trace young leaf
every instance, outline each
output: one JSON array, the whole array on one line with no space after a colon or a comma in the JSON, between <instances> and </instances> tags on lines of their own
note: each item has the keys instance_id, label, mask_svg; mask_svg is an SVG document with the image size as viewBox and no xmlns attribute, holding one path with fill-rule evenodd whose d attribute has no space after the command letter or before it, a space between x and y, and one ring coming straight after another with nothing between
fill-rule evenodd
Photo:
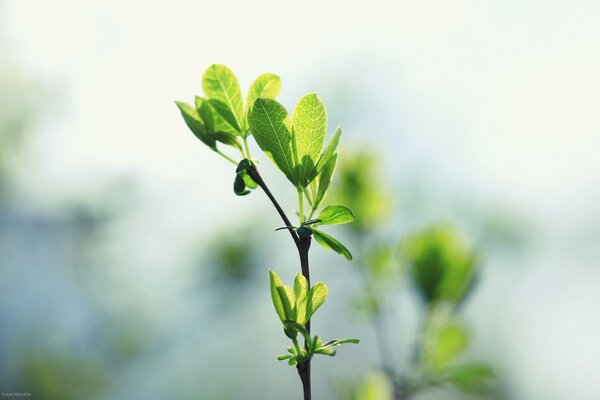
<instances>
[{"instance_id":1,"label":"young leaf","mask_svg":"<svg viewBox=\"0 0 600 400\"><path fill-rule=\"evenodd\" d=\"M321 211L317 218L321 220L321 222L315 223L314 226L325 225L331 225L348 223L354 221L355 217L352 211L348 208L344 206L338 205L330 205Z\"/></svg>"},{"instance_id":2,"label":"young leaf","mask_svg":"<svg viewBox=\"0 0 600 400\"><path fill-rule=\"evenodd\" d=\"M281 87L281 80L277 75L270 73L264 73L257 77L250 87L247 97L246 104L246 116L254 102L258 98L265 98L274 99L279 95ZM244 135L247 134L248 125L247 118L246 119L244 129Z\"/></svg>"},{"instance_id":3,"label":"young leaf","mask_svg":"<svg viewBox=\"0 0 600 400\"><path fill-rule=\"evenodd\" d=\"M234 187L234 192L235 194L240 195L244 194L245 188L246 190L246 185L242 176L238 174L237 174L235 179L233 189Z\"/></svg>"},{"instance_id":4,"label":"young leaf","mask_svg":"<svg viewBox=\"0 0 600 400\"><path fill-rule=\"evenodd\" d=\"M324 198L332 179L334 173L337 160L337 153L335 153L324 166L319 176L318 191L314 203L318 206Z\"/></svg>"},{"instance_id":5,"label":"young leaf","mask_svg":"<svg viewBox=\"0 0 600 400\"><path fill-rule=\"evenodd\" d=\"M319 230L313 228L313 235L319 244L325 248L333 250L339 254L344 256L347 260L352 260L352 256L348 249L338 241L332 237Z\"/></svg>"},{"instance_id":6,"label":"young leaf","mask_svg":"<svg viewBox=\"0 0 600 400\"><path fill-rule=\"evenodd\" d=\"M295 278L294 285L294 290L296 305L296 321L300 322L305 320L307 312L307 297L309 289L307 280L302 274L298 273Z\"/></svg>"},{"instance_id":7,"label":"young leaf","mask_svg":"<svg viewBox=\"0 0 600 400\"><path fill-rule=\"evenodd\" d=\"M326 147L319 159L314 170L309 178L309 181L312 181L323 169L335 152L337 148L338 143L342 133L341 127L338 127L334 133L329 143Z\"/></svg>"},{"instance_id":8,"label":"young leaf","mask_svg":"<svg viewBox=\"0 0 600 400\"><path fill-rule=\"evenodd\" d=\"M251 189L256 189L258 186L258 184L254 181L250 175L244 172L245 173L241 173L241 177L242 176L246 186L247 187Z\"/></svg>"},{"instance_id":9,"label":"young leaf","mask_svg":"<svg viewBox=\"0 0 600 400\"><path fill-rule=\"evenodd\" d=\"M298 181L302 187L306 187L319 159L327 131L327 116L325 108L323 104L316 94L309 94L302 97L295 106L292 116L292 121L294 138L298 162L297 171Z\"/></svg>"},{"instance_id":10,"label":"young leaf","mask_svg":"<svg viewBox=\"0 0 600 400\"><path fill-rule=\"evenodd\" d=\"M310 333L308 331L304 326L304 325L292 320L286 320L285 322L284 320L284 325L290 330L296 330L300 332L303 336L306 342L307 347L310 348L312 344L311 341ZM305 349L301 349L301 354L299 355L306 355Z\"/></svg>"},{"instance_id":11,"label":"young leaf","mask_svg":"<svg viewBox=\"0 0 600 400\"><path fill-rule=\"evenodd\" d=\"M284 319L287 321L295 321L296 319L295 296L293 290L289 286L284 285L277 287L277 291L282 302L286 318Z\"/></svg>"},{"instance_id":12,"label":"young leaf","mask_svg":"<svg viewBox=\"0 0 600 400\"><path fill-rule=\"evenodd\" d=\"M223 65L218 64L214 64L205 71L202 80L202 84L205 95L209 98L209 103L219 116L231 126L238 134L242 133L241 129L243 121L243 102L240 87L237 78L230 69Z\"/></svg>"},{"instance_id":13,"label":"young leaf","mask_svg":"<svg viewBox=\"0 0 600 400\"><path fill-rule=\"evenodd\" d=\"M258 98L253 104L248 115L248 121L253 135L258 145L273 161L277 166L296 187L297 181L294 171L291 142L292 138L286 120L288 114L284 107L274 100Z\"/></svg>"},{"instance_id":14,"label":"young leaf","mask_svg":"<svg viewBox=\"0 0 600 400\"><path fill-rule=\"evenodd\" d=\"M214 137L206 132L206 129L197 109L186 103L181 101L176 101L176 104L180 110L183 118L189 128L195 136L212 149L216 149L216 142Z\"/></svg>"},{"instance_id":15,"label":"young leaf","mask_svg":"<svg viewBox=\"0 0 600 400\"><path fill-rule=\"evenodd\" d=\"M199 96L195 96L195 104L197 111L201 118L204 124L207 133L211 134L216 132L214 126L213 112L209 105L207 100L204 98Z\"/></svg>"},{"instance_id":16,"label":"young leaf","mask_svg":"<svg viewBox=\"0 0 600 400\"><path fill-rule=\"evenodd\" d=\"M270 286L270 290L273 303L275 310L279 317L282 322L287 319L286 318L285 312L281 298L278 291L278 288L283 286L282 282L278 275L273 271L269 269Z\"/></svg>"},{"instance_id":17,"label":"young leaf","mask_svg":"<svg viewBox=\"0 0 600 400\"><path fill-rule=\"evenodd\" d=\"M306 323L323 303L324 303L327 297L328 293L328 289L326 285L321 282L317 282L309 291L307 297L307 312L304 320L298 322L302 325L306 324Z\"/></svg>"}]
</instances>

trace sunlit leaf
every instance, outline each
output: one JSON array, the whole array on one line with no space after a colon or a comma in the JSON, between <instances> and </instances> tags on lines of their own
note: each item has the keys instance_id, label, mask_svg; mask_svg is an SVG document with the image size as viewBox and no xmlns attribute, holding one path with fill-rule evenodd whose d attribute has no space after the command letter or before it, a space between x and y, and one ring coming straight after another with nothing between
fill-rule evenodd
<instances>
[{"instance_id":1,"label":"sunlit leaf","mask_svg":"<svg viewBox=\"0 0 600 400\"><path fill-rule=\"evenodd\" d=\"M309 289L308 281L302 274L298 273L295 278L294 283L294 290L296 305L296 321L302 324L306 320L307 310L307 300Z\"/></svg>"},{"instance_id":2,"label":"sunlit leaf","mask_svg":"<svg viewBox=\"0 0 600 400\"><path fill-rule=\"evenodd\" d=\"M318 189L314 203L320 205L326 194L332 179L334 173L337 160L337 153L334 153L327 163L326 163L321 172L319 176L318 183Z\"/></svg>"},{"instance_id":3,"label":"sunlit leaf","mask_svg":"<svg viewBox=\"0 0 600 400\"><path fill-rule=\"evenodd\" d=\"M323 104L316 94L309 94L302 97L295 106L292 115L293 132L297 159L297 175L299 183L302 187L306 187L319 159L321 154L327 131L327 116L325 108Z\"/></svg>"},{"instance_id":4,"label":"sunlit leaf","mask_svg":"<svg viewBox=\"0 0 600 400\"><path fill-rule=\"evenodd\" d=\"M344 206L338 205L330 205L321 211L317 218L321 220L320 222L314 224L314 226L325 225L331 225L348 223L354 221L355 217L352 211L348 208Z\"/></svg>"},{"instance_id":5,"label":"sunlit leaf","mask_svg":"<svg viewBox=\"0 0 600 400\"><path fill-rule=\"evenodd\" d=\"M282 322L287 319L286 318L285 312L281 298L278 291L278 288L283 286L282 282L278 275L274 271L270 270L269 271L270 285L270 289L272 300L275 310L279 317Z\"/></svg>"},{"instance_id":6,"label":"sunlit leaf","mask_svg":"<svg viewBox=\"0 0 600 400\"><path fill-rule=\"evenodd\" d=\"M257 77L250 87L247 97L246 104L246 114L248 113L254 102L258 98L264 98L275 99L279 94L281 87L281 80L277 75L270 73L264 73ZM246 118L244 129L245 132L249 127Z\"/></svg>"},{"instance_id":7,"label":"sunlit leaf","mask_svg":"<svg viewBox=\"0 0 600 400\"><path fill-rule=\"evenodd\" d=\"M313 229L313 235L314 237L320 245L328 249L330 249L345 257L345 258L352 261L352 256L348 249L338 241L334 238L317 229Z\"/></svg>"},{"instance_id":8,"label":"sunlit leaf","mask_svg":"<svg viewBox=\"0 0 600 400\"><path fill-rule=\"evenodd\" d=\"M221 118L229 124L238 134L242 134L242 128L244 111L243 106L243 101L239 84L237 78L229 68L223 65L215 64L206 69L202 79L202 84L204 92L211 106Z\"/></svg>"},{"instance_id":9,"label":"sunlit leaf","mask_svg":"<svg viewBox=\"0 0 600 400\"><path fill-rule=\"evenodd\" d=\"M260 148L266 153L293 184L297 186L297 180L293 172L294 166L291 143L292 138L288 126L289 122L286 121L288 116L287 112L283 106L274 100L258 98L254 103L250 110L248 117L250 128L255 139Z\"/></svg>"},{"instance_id":10,"label":"sunlit leaf","mask_svg":"<svg viewBox=\"0 0 600 400\"><path fill-rule=\"evenodd\" d=\"M286 320L296 321L295 297L293 289L291 287L284 285L277 287L277 290L281 299L286 318L284 319Z\"/></svg>"},{"instance_id":11,"label":"sunlit leaf","mask_svg":"<svg viewBox=\"0 0 600 400\"><path fill-rule=\"evenodd\" d=\"M180 110L182 116L189 129L190 129L195 136L208 146L215 150L216 147L216 141L215 137L207 133L203 122L196 108L184 102L180 101L176 101L176 104Z\"/></svg>"},{"instance_id":12,"label":"sunlit leaf","mask_svg":"<svg viewBox=\"0 0 600 400\"><path fill-rule=\"evenodd\" d=\"M298 322L303 325L312 317L312 316L317 310L325 301L327 297L328 293L328 289L326 285L321 282L317 282L309 291L307 297L307 313L305 319Z\"/></svg>"},{"instance_id":13,"label":"sunlit leaf","mask_svg":"<svg viewBox=\"0 0 600 400\"><path fill-rule=\"evenodd\" d=\"M335 153L342 133L341 127L338 127L334 133L330 141L321 155L317 163L315 168L312 173L309 177L309 181L312 181L323 169L330 159Z\"/></svg>"}]
</instances>

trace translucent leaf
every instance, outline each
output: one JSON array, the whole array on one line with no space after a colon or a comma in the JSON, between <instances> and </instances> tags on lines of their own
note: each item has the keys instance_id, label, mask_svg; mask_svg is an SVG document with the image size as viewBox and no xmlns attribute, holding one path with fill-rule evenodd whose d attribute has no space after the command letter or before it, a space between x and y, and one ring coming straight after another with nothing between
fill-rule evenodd
<instances>
[{"instance_id":1,"label":"translucent leaf","mask_svg":"<svg viewBox=\"0 0 600 400\"><path fill-rule=\"evenodd\" d=\"M334 133L329 143L321 155L318 162L309 179L311 181L320 173L333 155L334 155L342 133L341 127L338 127Z\"/></svg>"},{"instance_id":2,"label":"translucent leaf","mask_svg":"<svg viewBox=\"0 0 600 400\"><path fill-rule=\"evenodd\" d=\"M250 87L247 97L246 104L246 115L257 98L265 98L274 99L279 95L281 87L281 80L277 75L270 73L264 73L257 77ZM247 130L249 126L246 119L244 130Z\"/></svg>"},{"instance_id":3,"label":"translucent leaf","mask_svg":"<svg viewBox=\"0 0 600 400\"><path fill-rule=\"evenodd\" d=\"M288 114L284 107L274 100L258 98L253 104L248 115L248 120L252 134L260 148L270 157L277 166L294 185L297 186L297 180L294 174L294 164L291 145L292 137L286 122Z\"/></svg>"},{"instance_id":4,"label":"translucent leaf","mask_svg":"<svg viewBox=\"0 0 600 400\"><path fill-rule=\"evenodd\" d=\"M306 323L307 307L307 297L309 289L307 279L301 274L297 274L295 278L294 285L294 289L296 308L296 321L303 325Z\"/></svg>"},{"instance_id":5,"label":"translucent leaf","mask_svg":"<svg viewBox=\"0 0 600 400\"><path fill-rule=\"evenodd\" d=\"M330 249L345 257L345 258L352 261L352 255L347 248L338 241L332 237L317 229L313 228L313 235L317 242L322 246L328 249Z\"/></svg>"},{"instance_id":6,"label":"translucent leaf","mask_svg":"<svg viewBox=\"0 0 600 400\"><path fill-rule=\"evenodd\" d=\"M282 302L284 311L286 317L285 320L294 321L296 320L295 297L294 293L291 287L284 285L277 287L277 291Z\"/></svg>"},{"instance_id":7,"label":"translucent leaf","mask_svg":"<svg viewBox=\"0 0 600 400\"><path fill-rule=\"evenodd\" d=\"M277 274L273 271L269 270L270 285L270 289L272 300L275 310L279 317L282 322L287 319L286 318L285 312L281 298L278 291L279 287L283 286L282 282Z\"/></svg>"},{"instance_id":8,"label":"translucent leaf","mask_svg":"<svg viewBox=\"0 0 600 400\"><path fill-rule=\"evenodd\" d=\"M326 285L321 282L317 282L309 291L307 297L307 312L305 320L298 322L302 325L306 324L306 323L323 303L324 303L328 295L328 289Z\"/></svg>"},{"instance_id":9,"label":"translucent leaf","mask_svg":"<svg viewBox=\"0 0 600 400\"><path fill-rule=\"evenodd\" d=\"M294 108L292 115L292 123L296 154L298 162L296 167L298 180L301 187L306 187L309 183L309 177L314 176L313 172L320 157L327 131L327 116L325 108L323 104L316 94L307 94L300 99Z\"/></svg>"},{"instance_id":10,"label":"translucent leaf","mask_svg":"<svg viewBox=\"0 0 600 400\"><path fill-rule=\"evenodd\" d=\"M314 224L314 226L325 225L329 225L342 224L351 222L355 220L355 216L353 212L348 208L344 206L340 205L330 205L323 209L320 213L317 218L321 220L320 222Z\"/></svg>"},{"instance_id":11,"label":"translucent leaf","mask_svg":"<svg viewBox=\"0 0 600 400\"><path fill-rule=\"evenodd\" d=\"M188 127L196 137L212 149L216 149L216 142L215 137L207 133L203 122L196 108L186 103L181 101L177 101L176 104L178 107L185 122Z\"/></svg>"},{"instance_id":12,"label":"translucent leaf","mask_svg":"<svg viewBox=\"0 0 600 400\"><path fill-rule=\"evenodd\" d=\"M325 165L321 172L319 176L318 185L318 189L314 203L317 205L320 205L326 194L332 179L334 173L337 160L337 153L335 153L329 160Z\"/></svg>"},{"instance_id":13,"label":"translucent leaf","mask_svg":"<svg viewBox=\"0 0 600 400\"><path fill-rule=\"evenodd\" d=\"M223 65L215 64L206 69L202 79L202 84L204 92L211 106L221 118L229 124L238 134L242 134L243 114L244 110L240 87L237 78L229 68Z\"/></svg>"}]
</instances>

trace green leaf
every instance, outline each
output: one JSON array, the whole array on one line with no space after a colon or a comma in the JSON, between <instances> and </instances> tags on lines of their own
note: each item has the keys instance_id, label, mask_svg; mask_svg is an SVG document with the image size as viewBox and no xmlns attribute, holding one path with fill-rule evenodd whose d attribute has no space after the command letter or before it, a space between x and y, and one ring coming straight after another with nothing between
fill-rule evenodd
<instances>
[{"instance_id":1,"label":"green leaf","mask_svg":"<svg viewBox=\"0 0 600 400\"><path fill-rule=\"evenodd\" d=\"M312 347L310 334L303 324L301 324L293 320L288 320L284 321L284 323L289 330L296 330L300 332L304 338L307 346L308 346L308 348ZM303 353L300 355L304 354L305 356L305 349L301 349Z\"/></svg>"},{"instance_id":2,"label":"green leaf","mask_svg":"<svg viewBox=\"0 0 600 400\"><path fill-rule=\"evenodd\" d=\"M293 172L294 168L291 143L292 138L288 126L289 121L287 120L288 114L284 107L275 100L258 98L253 104L248 115L248 121L253 135L258 145L273 161L277 166L296 187L297 185L297 179Z\"/></svg>"},{"instance_id":3,"label":"green leaf","mask_svg":"<svg viewBox=\"0 0 600 400\"><path fill-rule=\"evenodd\" d=\"M471 392L478 391L485 388L491 381L494 377L494 372L490 367L484 364L470 364L453 368L446 374L446 379L460 389L467 392Z\"/></svg>"},{"instance_id":4,"label":"green leaf","mask_svg":"<svg viewBox=\"0 0 600 400\"><path fill-rule=\"evenodd\" d=\"M330 205L321 211L317 218L321 220L321 222L315 223L314 226L325 225L331 225L348 223L354 221L355 217L352 211L348 208L344 206L338 205Z\"/></svg>"},{"instance_id":5,"label":"green leaf","mask_svg":"<svg viewBox=\"0 0 600 400\"><path fill-rule=\"evenodd\" d=\"M317 282L309 291L307 297L307 310L306 314L305 319L298 322L303 325L312 317L312 316L317 310L325 301L327 297L328 293L328 289L326 285L321 282Z\"/></svg>"},{"instance_id":6,"label":"green leaf","mask_svg":"<svg viewBox=\"0 0 600 400\"><path fill-rule=\"evenodd\" d=\"M296 321L302 325L306 317L307 313L307 297L309 290L309 286L307 280L302 274L298 273L295 278L294 285L294 290L296 309Z\"/></svg>"},{"instance_id":7,"label":"green leaf","mask_svg":"<svg viewBox=\"0 0 600 400\"><path fill-rule=\"evenodd\" d=\"M250 87L247 97L246 104L246 116L254 102L258 98L265 98L274 99L279 95L281 87L281 80L277 75L270 73L264 73L257 77ZM244 129L245 132L249 126L246 118ZM245 136L247 132L244 133Z\"/></svg>"},{"instance_id":8,"label":"green leaf","mask_svg":"<svg viewBox=\"0 0 600 400\"><path fill-rule=\"evenodd\" d=\"M272 300L275 310L279 317L282 322L287 319L286 318L285 312L281 298L278 291L278 288L283 286L282 282L278 275L274 271L270 270L269 271L270 285L270 289Z\"/></svg>"},{"instance_id":9,"label":"green leaf","mask_svg":"<svg viewBox=\"0 0 600 400\"><path fill-rule=\"evenodd\" d=\"M179 109L184 120L189 128L195 136L212 149L216 149L216 142L214 137L206 132L206 129L202 120L197 110L192 106L184 102L180 101L175 102Z\"/></svg>"},{"instance_id":10,"label":"green leaf","mask_svg":"<svg viewBox=\"0 0 600 400\"><path fill-rule=\"evenodd\" d=\"M282 302L284 311L286 316L285 320L295 321L296 319L295 296L293 291L291 287L284 285L277 287L277 291Z\"/></svg>"},{"instance_id":11,"label":"green leaf","mask_svg":"<svg viewBox=\"0 0 600 400\"><path fill-rule=\"evenodd\" d=\"M238 134L242 134L242 126L244 113L242 96L239 84L237 78L229 68L223 65L215 64L206 69L202 79L202 84L204 92L208 99L210 105L223 120Z\"/></svg>"},{"instance_id":12,"label":"green leaf","mask_svg":"<svg viewBox=\"0 0 600 400\"><path fill-rule=\"evenodd\" d=\"M254 181L250 175L244 172L245 173L241 173L241 177L242 176L246 186L251 189L256 189L258 186L258 184Z\"/></svg>"},{"instance_id":13,"label":"green leaf","mask_svg":"<svg viewBox=\"0 0 600 400\"><path fill-rule=\"evenodd\" d=\"M402 245L402 252L410 267L410 276L414 284L425 303L433 303L441 301L446 301L454 303L459 303L464 300L473 286L477 268L477 253L467 245L457 231L448 225L435 225L407 238Z\"/></svg>"},{"instance_id":14,"label":"green leaf","mask_svg":"<svg viewBox=\"0 0 600 400\"><path fill-rule=\"evenodd\" d=\"M204 124L205 130L207 135L212 136L218 141L226 145L232 146L241 151L242 151L242 147L241 143L235 135L235 132L231 132L226 130L218 130L215 126L217 120L218 124L219 117L211 107L206 99L196 95L195 100L196 109L199 115Z\"/></svg>"},{"instance_id":15,"label":"green leaf","mask_svg":"<svg viewBox=\"0 0 600 400\"><path fill-rule=\"evenodd\" d=\"M348 249L342 244L338 241L332 237L317 229L313 228L313 235L314 237L320 245L328 249L330 249L345 257L345 258L352 261L352 256Z\"/></svg>"},{"instance_id":16,"label":"green leaf","mask_svg":"<svg viewBox=\"0 0 600 400\"><path fill-rule=\"evenodd\" d=\"M466 330L460 325L454 322L450 322L434 330L428 334L424 351L424 358L425 364L430 371L437 373L441 371L452 363L458 355L460 355L467 347L469 339Z\"/></svg>"},{"instance_id":17,"label":"green leaf","mask_svg":"<svg viewBox=\"0 0 600 400\"><path fill-rule=\"evenodd\" d=\"M335 170L337 159L337 153L334 153L333 155L325 165L322 170L319 176L318 191L314 203L318 206L324 198L326 194L332 179Z\"/></svg>"},{"instance_id":18,"label":"green leaf","mask_svg":"<svg viewBox=\"0 0 600 400\"><path fill-rule=\"evenodd\" d=\"M215 139L221 143L231 146L241 151L243 150L242 146L240 142L237 137L229 133L223 132L219 132L215 133Z\"/></svg>"},{"instance_id":19,"label":"green leaf","mask_svg":"<svg viewBox=\"0 0 600 400\"><path fill-rule=\"evenodd\" d=\"M249 191L246 191L246 185L242 176L238 174L237 174L235 179L233 189L234 187L234 193L238 195L245 195L249 193Z\"/></svg>"},{"instance_id":20,"label":"green leaf","mask_svg":"<svg viewBox=\"0 0 600 400\"><path fill-rule=\"evenodd\" d=\"M334 155L342 133L341 127L338 127L334 133L332 138L329 143L326 147L318 161L316 166L308 180L311 181L317 176L318 176L333 155Z\"/></svg>"},{"instance_id":21,"label":"green leaf","mask_svg":"<svg viewBox=\"0 0 600 400\"><path fill-rule=\"evenodd\" d=\"M293 110L292 119L293 132L297 158L298 162L297 169L297 175L300 186L305 187L310 183L309 177L314 176L313 172L320 157L327 131L327 116L325 108L323 104L316 94L309 94L302 97L298 102Z\"/></svg>"},{"instance_id":22,"label":"green leaf","mask_svg":"<svg viewBox=\"0 0 600 400\"><path fill-rule=\"evenodd\" d=\"M214 125L213 111L205 98L199 96L195 96L195 105L198 112L204 124L206 132L209 134L212 134L216 132Z\"/></svg>"}]
</instances>

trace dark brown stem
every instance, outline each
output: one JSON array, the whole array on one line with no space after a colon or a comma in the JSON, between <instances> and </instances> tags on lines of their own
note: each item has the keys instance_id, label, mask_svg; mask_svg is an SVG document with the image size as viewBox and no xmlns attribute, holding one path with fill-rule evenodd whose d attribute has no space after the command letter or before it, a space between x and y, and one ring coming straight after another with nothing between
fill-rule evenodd
<instances>
[{"instance_id":1,"label":"dark brown stem","mask_svg":"<svg viewBox=\"0 0 600 400\"><path fill-rule=\"evenodd\" d=\"M298 250L301 266L301 273L306 279L310 288L310 280L309 261L308 254L311 242L311 238L300 238L294 230L288 229L293 240ZM286 227L291 228L293 227L290 221L262 178L255 166L251 165L246 170L250 176L262 189L271 201L282 219ZM303 386L304 400L311 400L311 360L309 359L298 364L297 369ZM310 334L310 319L305 326ZM307 342L304 347L307 347Z\"/></svg>"},{"instance_id":2,"label":"dark brown stem","mask_svg":"<svg viewBox=\"0 0 600 400\"><path fill-rule=\"evenodd\" d=\"M246 169L247 172L250 176L262 189L271 201L282 219L286 227L292 228L293 226L283 210L268 188L255 166L252 165ZM300 243L298 235L292 229L288 229L297 248L300 249Z\"/></svg>"}]
</instances>

